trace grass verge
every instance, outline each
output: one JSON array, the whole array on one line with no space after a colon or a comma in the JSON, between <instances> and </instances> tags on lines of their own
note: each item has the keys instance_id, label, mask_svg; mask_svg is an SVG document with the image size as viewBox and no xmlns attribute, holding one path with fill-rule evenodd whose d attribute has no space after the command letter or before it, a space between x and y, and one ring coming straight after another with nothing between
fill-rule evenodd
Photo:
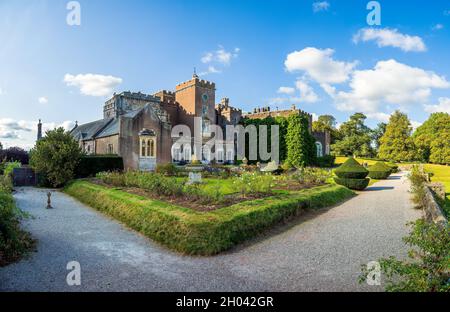
<instances>
[{"instance_id":1,"label":"grass verge","mask_svg":"<svg viewBox=\"0 0 450 312\"><path fill-rule=\"evenodd\" d=\"M307 209L316 209L334 205L353 196L353 192L344 187L336 185L328 185L286 194L279 194L267 198L248 201L205 213L177 206L161 201L153 200L137 195L127 193L119 189L112 189L79 180L68 185L64 191L84 203L119 220L131 228L164 245L179 252L192 255L212 255L228 249L241 242L251 238L273 225L297 215Z\"/></svg>"}]
</instances>

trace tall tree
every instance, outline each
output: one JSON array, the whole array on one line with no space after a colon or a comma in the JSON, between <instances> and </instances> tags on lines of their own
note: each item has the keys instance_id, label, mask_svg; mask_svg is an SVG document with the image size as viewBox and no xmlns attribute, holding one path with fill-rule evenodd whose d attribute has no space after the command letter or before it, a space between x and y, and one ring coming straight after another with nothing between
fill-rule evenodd
<instances>
[{"instance_id":1,"label":"tall tree","mask_svg":"<svg viewBox=\"0 0 450 312\"><path fill-rule=\"evenodd\" d=\"M415 150L414 142L411 136L412 130L411 124L406 114L403 113L397 110L392 114L386 127L385 133L380 140L380 146L378 156L382 159L396 161L409 161L414 160L416 155Z\"/></svg>"},{"instance_id":2,"label":"tall tree","mask_svg":"<svg viewBox=\"0 0 450 312\"><path fill-rule=\"evenodd\" d=\"M383 122L380 122L374 130L373 128L373 132L372 134L374 143L377 151L378 151L381 143L380 144L380 139L382 138L386 131L387 124Z\"/></svg>"},{"instance_id":3,"label":"tall tree","mask_svg":"<svg viewBox=\"0 0 450 312\"><path fill-rule=\"evenodd\" d=\"M287 162L294 167L300 167L310 165L314 163L317 155L315 141L309 130L309 120L304 114L293 114L288 117L288 125L286 137L287 153Z\"/></svg>"},{"instance_id":4,"label":"tall tree","mask_svg":"<svg viewBox=\"0 0 450 312\"><path fill-rule=\"evenodd\" d=\"M337 155L363 157L370 157L374 155L374 151L371 145L372 139L372 131L369 127L365 125L366 116L361 113L356 113L351 116L349 120L341 125L339 132L341 137L332 147L333 154Z\"/></svg>"},{"instance_id":5,"label":"tall tree","mask_svg":"<svg viewBox=\"0 0 450 312\"><path fill-rule=\"evenodd\" d=\"M331 143L333 144L339 137L339 133L336 128L336 124L337 124L335 117L331 115L322 115L318 117L318 120L313 122L312 127L313 131L322 132L328 131L330 133L331 139Z\"/></svg>"},{"instance_id":6,"label":"tall tree","mask_svg":"<svg viewBox=\"0 0 450 312\"><path fill-rule=\"evenodd\" d=\"M35 147L30 152L30 164L33 169L40 173L44 174L50 182L55 187L61 186L73 178L75 169L81 157L82 153L77 141L72 136L62 128L58 128L58 129L47 131L45 137L37 142Z\"/></svg>"},{"instance_id":7,"label":"tall tree","mask_svg":"<svg viewBox=\"0 0 450 312\"><path fill-rule=\"evenodd\" d=\"M445 147L445 142L442 142L443 138L450 137L450 114L442 112L431 114L427 121L424 122L421 126L417 128L413 135L414 140L420 159L425 162L434 162L442 164L449 164L444 160L446 159L445 155L449 153ZM433 143L434 141L440 141L435 143Z\"/></svg>"}]
</instances>

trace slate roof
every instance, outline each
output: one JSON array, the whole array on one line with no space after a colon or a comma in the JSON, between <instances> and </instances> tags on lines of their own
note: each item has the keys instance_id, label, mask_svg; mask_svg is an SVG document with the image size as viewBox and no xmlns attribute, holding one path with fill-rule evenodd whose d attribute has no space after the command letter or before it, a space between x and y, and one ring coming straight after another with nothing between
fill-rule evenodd
<instances>
[{"instance_id":1,"label":"slate roof","mask_svg":"<svg viewBox=\"0 0 450 312\"><path fill-rule=\"evenodd\" d=\"M99 138L106 137L110 136L117 135L119 134L119 120L120 119L116 118L110 123L94 137Z\"/></svg>"},{"instance_id":2,"label":"slate roof","mask_svg":"<svg viewBox=\"0 0 450 312\"><path fill-rule=\"evenodd\" d=\"M94 139L99 132L103 130L107 126L114 120L114 118L110 118L108 119L103 119L92 122L86 124L80 125L71 131L71 133L76 140L90 140Z\"/></svg>"}]
</instances>

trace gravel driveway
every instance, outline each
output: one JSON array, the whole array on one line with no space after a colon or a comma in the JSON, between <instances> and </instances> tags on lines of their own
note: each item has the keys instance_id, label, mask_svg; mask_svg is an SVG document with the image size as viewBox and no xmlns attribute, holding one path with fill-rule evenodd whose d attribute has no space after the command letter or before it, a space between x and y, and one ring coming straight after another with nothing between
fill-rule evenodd
<instances>
[{"instance_id":1,"label":"gravel driveway","mask_svg":"<svg viewBox=\"0 0 450 312\"><path fill-rule=\"evenodd\" d=\"M18 263L0 269L0 290L5 291L378 291L384 289L378 286L358 285L357 280L361 264L389 255L404 256L407 250L400 239L408 233L405 223L420 217L420 212L413 209L408 191L409 184L404 174L396 174L388 180L376 184L358 196L336 207L309 214L296 222L275 229L267 234L220 255L206 258L182 256L170 251L60 192L53 192L53 210L45 210L47 189L21 188L15 195L19 207L33 215L34 219L27 220L24 225L39 240L37 253ZM66 282L66 264L71 261L78 261L81 265L81 286L68 286Z\"/></svg>"}]
</instances>

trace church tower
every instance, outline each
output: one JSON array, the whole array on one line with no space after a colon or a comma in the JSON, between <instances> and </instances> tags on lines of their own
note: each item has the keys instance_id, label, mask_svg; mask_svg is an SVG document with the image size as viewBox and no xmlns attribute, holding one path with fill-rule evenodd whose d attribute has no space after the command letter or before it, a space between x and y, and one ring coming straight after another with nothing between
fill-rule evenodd
<instances>
[{"instance_id":1,"label":"church tower","mask_svg":"<svg viewBox=\"0 0 450 312\"><path fill-rule=\"evenodd\" d=\"M37 137L37 141L41 140L42 138L42 123L40 118L39 120L38 126Z\"/></svg>"},{"instance_id":2,"label":"church tower","mask_svg":"<svg viewBox=\"0 0 450 312\"><path fill-rule=\"evenodd\" d=\"M176 86L175 97L180 106L179 123L188 125L191 129L192 135L194 132L193 125L194 117L200 117L207 123L212 124L216 124L215 97L216 88L214 83L205 80L201 80L195 72L194 73L191 80L182 83Z\"/></svg>"}]
</instances>

